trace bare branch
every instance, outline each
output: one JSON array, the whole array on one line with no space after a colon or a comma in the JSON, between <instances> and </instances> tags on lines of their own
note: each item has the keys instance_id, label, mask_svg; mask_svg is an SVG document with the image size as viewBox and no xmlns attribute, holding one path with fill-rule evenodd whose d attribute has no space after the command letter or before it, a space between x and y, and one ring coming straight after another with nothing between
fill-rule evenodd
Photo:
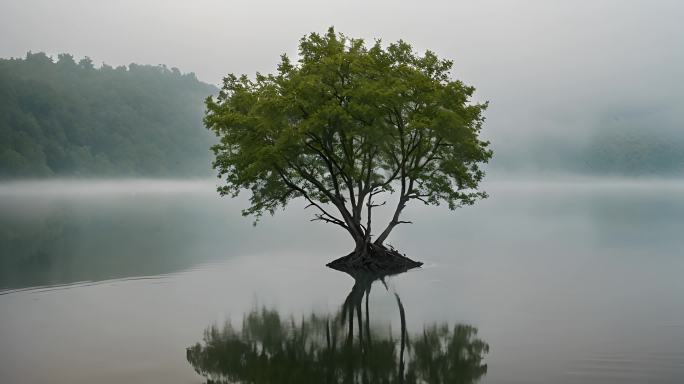
<instances>
[{"instance_id":1,"label":"bare branch","mask_svg":"<svg viewBox=\"0 0 684 384\"><path fill-rule=\"evenodd\" d=\"M343 222L334 220L327 218L321 214L316 214L314 218L309 221L322 221L328 223L330 223L341 226L343 228L348 230L348 228Z\"/></svg>"},{"instance_id":2,"label":"bare branch","mask_svg":"<svg viewBox=\"0 0 684 384\"><path fill-rule=\"evenodd\" d=\"M286 176L282 170L276 169L284 183L290 187L292 191L296 191L300 193L309 203L305 208L305 209L312 206L317 208L321 213L321 214L317 216L326 216L328 221L339 225L349 230L348 226L346 225L344 221L336 217L328 212L320 205L313 201L313 200L305 190L295 184L290 180Z\"/></svg>"},{"instance_id":3,"label":"bare branch","mask_svg":"<svg viewBox=\"0 0 684 384\"><path fill-rule=\"evenodd\" d=\"M408 198L410 199L414 199L418 200L422 202L426 205L429 205L429 202L421 197L422 195L409 195Z\"/></svg>"}]
</instances>

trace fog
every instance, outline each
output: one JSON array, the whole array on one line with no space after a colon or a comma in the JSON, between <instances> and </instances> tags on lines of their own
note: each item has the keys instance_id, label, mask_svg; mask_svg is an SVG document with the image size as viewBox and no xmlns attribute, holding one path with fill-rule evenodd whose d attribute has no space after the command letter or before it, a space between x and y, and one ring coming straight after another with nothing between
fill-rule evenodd
<instances>
[{"instance_id":1,"label":"fog","mask_svg":"<svg viewBox=\"0 0 684 384\"><path fill-rule=\"evenodd\" d=\"M330 315L339 309L353 282L324 264L349 252L354 243L338 227L310 221L313 213L301 198L253 226L254 217L241 217L250 194L221 198L215 190L220 181L194 170L181 174L178 168L206 144L189 145L194 134L208 134L200 125L201 99L192 115L177 110L210 88L181 73L194 72L202 82L219 85L227 73L272 72L282 52L296 57L298 40L309 32L324 32L330 25L348 36L390 42L400 39L454 61L453 77L477 88L474 102L490 101L482 134L493 143L494 156L481 186L491 197L455 211L411 203L401 217L416 224L398 226L387 241L401 252L425 263L423 267L374 286L372 320L399 330L396 306L400 292L410 330L419 331L434 322L474 324L491 347L485 383L535 382L540 383L679 383L684 375L684 290L681 225L684 218L684 94L680 91L684 80L684 2L673 0L494 0L426 1L124 0L0 0L0 58L24 57L27 52L72 53L78 59L86 56L114 67L134 63L169 67L135 67L153 79L146 83L134 80L102 105L147 91L141 110L155 119L137 121L123 101L107 119L78 120L81 124L46 119L46 131L68 132L72 124L105 131L127 117L131 133L164 115L184 133L172 140L171 129L160 120L160 135L131 136L143 154L168 154L172 143L182 156L169 156L169 173L115 173L121 160L112 160L112 179L104 171L38 174L0 181L0 344L10 346L0 351L0 382L114 383L201 382L186 360L186 348L199 340L207 326L240 319L262 304L298 319L315 311ZM68 100L83 100L80 116L87 116L97 91L60 78L53 84L70 85L73 98L52 95L63 112L73 109ZM22 120L1 116L0 144L12 142L6 132L36 132L29 109ZM0 93L35 101L51 84L19 94L9 85L14 72L0 73ZM174 104L156 96L185 91L191 83L199 90ZM394 200L372 217L379 228L389 219ZM88 147L90 142L65 142L65 153ZM159 79L179 86L147 89ZM112 151L128 160L127 145ZM81 163L94 164L95 157L81 156ZM164 156L149 156L146 166ZM27 164L42 163L27 155ZM116 144L106 134L101 141Z\"/></svg>"},{"instance_id":2,"label":"fog","mask_svg":"<svg viewBox=\"0 0 684 384\"><path fill-rule=\"evenodd\" d=\"M136 276L164 274L227 258L251 256L290 258L299 253L317 259L316 266L348 252L352 242L346 233L335 226L310 221L314 214L300 198L273 216L264 216L255 227L253 217L241 217L240 212L249 205L246 192L235 199L219 197L215 190L217 182L212 180L115 179L102 180L51 179L0 183L0 290ZM651 252L653 246L662 257L675 256L680 248L678 223L684 212L680 197L684 189L683 181L654 179L646 182L629 178L582 178L542 181L486 181L481 187L491 196L472 207L465 207L452 212L444 207L427 207L419 202L410 203L402 217L415 224L398 226L389 239L390 244L431 263L457 251L459 259L489 252L505 255L512 252L508 243L519 241L522 230L529 238L551 236L549 247L566 243L564 233L573 230L582 231L578 236L596 246L617 246L624 255ZM374 224L380 229L389 221L396 198L390 197L387 205L374 213ZM466 249L453 243L452 237L471 242L483 249ZM525 245L515 252L527 253Z\"/></svg>"},{"instance_id":3,"label":"fog","mask_svg":"<svg viewBox=\"0 0 684 384\"><path fill-rule=\"evenodd\" d=\"M295 55L298 39L306 33L323 30L332 25L347 35L369 39L380 38L387 42L403 38L419 50L430 49L455 62L454 76L478 88L476 99L491 101L484 135L492 140L496 154L492 168L506 170L601 171L632 174L658 174L659 165L624 170L592 165L592 143L601 140L601 130L608 132L607 142L626 131L631 141L656 140L650 147L671 146L665 160L654 160L655 164L677 162L676 173L684 167L682 124L684 97L679 90L684 79L684 29L681 25L684 7L679 1L636 1L614 0L590 1L509 0L489 1L425 1L421 2L233 1L222 0L182 1L131 1L99 2L85 1L11 0L0 3L0 57L23 56L27 51L66 52L114 65L131 63L164 64L195 72L202 81L218 84L226 73L272 72L281 53ZM621 156L634 157L639 149L620 149L627 154L607 153L611 163ZM649 147L645 162L655 150ZM636 146L622 143L620 147Z\"/></svg>"}]
</instances>

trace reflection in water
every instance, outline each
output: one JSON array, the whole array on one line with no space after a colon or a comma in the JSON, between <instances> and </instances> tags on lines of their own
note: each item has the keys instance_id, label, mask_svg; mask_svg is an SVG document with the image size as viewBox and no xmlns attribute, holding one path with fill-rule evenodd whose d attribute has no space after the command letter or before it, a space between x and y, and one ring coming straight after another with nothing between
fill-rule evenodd
<instances>
[{"instance_id":1,"label":"reflection in water","mask_svg":"<svg viewBox=\"0 0 684 384\"><path fill-rule=\"evenodd\" d=\"M489 348L488 344L477 338L477 329L468 325L430 325L425 327L422 333L409 335L407 331L405 311L399 296L395 294L401 324L399 335L393 334L389 325L383 333L370 325L369 294L374 280L385 280L381 277L362 277L358 276L338 315L312 315L297 322L294 318L284 319L277 311L264 309L251 311L243 318L242 330L236 330L228 323L221 329L213 325L205 331L204 341L186 349L187 359L197 372L206 378L208 383L448 383L475 383L487 373L487 365L482 361Z\"/></svg>"},{"instance_id":2,"label":"reflection in water","mask_svg":"<svg viewBox=\"0 0 684 384\"><path fill-rule=\"evenodd\" d=\"M97 183L77 185L63 195L54 195L57 185L36 185L34 189L51 191L40 197L23 195L24 189L10 195L0 186L0 289L20 289L28 287L164 274L186 269L200 263L231 256L242 249L231 239L248 237L242 227L249 228L248 222L243 226L226 219L228 208L217 207L211 184L196 192L172 184L166 187L182 189L178 193L164 193L164 184L150 186L158 189L147 190L135 184L121 182L121 192L98 193Z\"/></svg>"}]
</instances>

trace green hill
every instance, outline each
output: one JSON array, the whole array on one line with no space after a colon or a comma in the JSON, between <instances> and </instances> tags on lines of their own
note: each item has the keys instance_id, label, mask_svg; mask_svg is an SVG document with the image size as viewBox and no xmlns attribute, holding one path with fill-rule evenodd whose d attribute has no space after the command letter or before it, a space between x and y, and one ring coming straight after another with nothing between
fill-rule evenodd
<instances>
[{"instance_id":1,"label":"green hill","mask_svg":"<svg viewBox=\"0 0 684 384\"><path fill-rule=\"evenodd\" d=\"M176 68L132 64L115 68L106 65L96 68L88 57L76 63L71 55L61 53L56 61L42 53L28 53L24 59L0 59L0 178L66 176L206 176L211 174L209 146L216 140L202 125L203 99L218 91L214 86L200 82L193 73L183 74Z\"/></svg>"}]
</instances>

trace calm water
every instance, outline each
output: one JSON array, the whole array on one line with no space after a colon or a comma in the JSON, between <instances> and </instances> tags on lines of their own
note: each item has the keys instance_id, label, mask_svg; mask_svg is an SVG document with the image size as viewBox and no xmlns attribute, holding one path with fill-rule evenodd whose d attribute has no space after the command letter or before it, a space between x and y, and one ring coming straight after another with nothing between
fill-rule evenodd
<instances>
[{"instance_id":1,"label":"calm water","mask_svg":"<svg viewBox=\"0 0 684 384\"><path fill-rule=\"evenodd\" d=\"M402 344L404 373L426 379L424 360L436 364L439 353L454 352L459 363L439 370L484 383L684 383L684 182L582 181L568 182L492 182L486 185L490 199L451 214L447 209L414 207L406 215L417 224L397 229L389 242L410 256L426 263L422 269L374 282L367 301L352 278L323 265L349 251L350 243L335 227L307 221L308 213L296 208L265 219L256 227L239 213L244 201L217 198L213 182L145 181L54 182L0 184L0 374L0 383L203 383L208 378L236 377L230 347L256 342L266 351L269 339L305 341L309 347L326 346L325 329L343 339L347 331L329 326L341 318L343 303L358 299L355 338L370 334L376 348L366 355L374 369L397 372ZM311 369L313 356L304 354L284 366ZM464 359L464 350L483 352L484 360ZM359 359L344 365L365 372ZM248 360L246 364L262 373L266 368ZM345 356L341 351L330 364L341 364Z\"/></svg>"}]
</instances>

